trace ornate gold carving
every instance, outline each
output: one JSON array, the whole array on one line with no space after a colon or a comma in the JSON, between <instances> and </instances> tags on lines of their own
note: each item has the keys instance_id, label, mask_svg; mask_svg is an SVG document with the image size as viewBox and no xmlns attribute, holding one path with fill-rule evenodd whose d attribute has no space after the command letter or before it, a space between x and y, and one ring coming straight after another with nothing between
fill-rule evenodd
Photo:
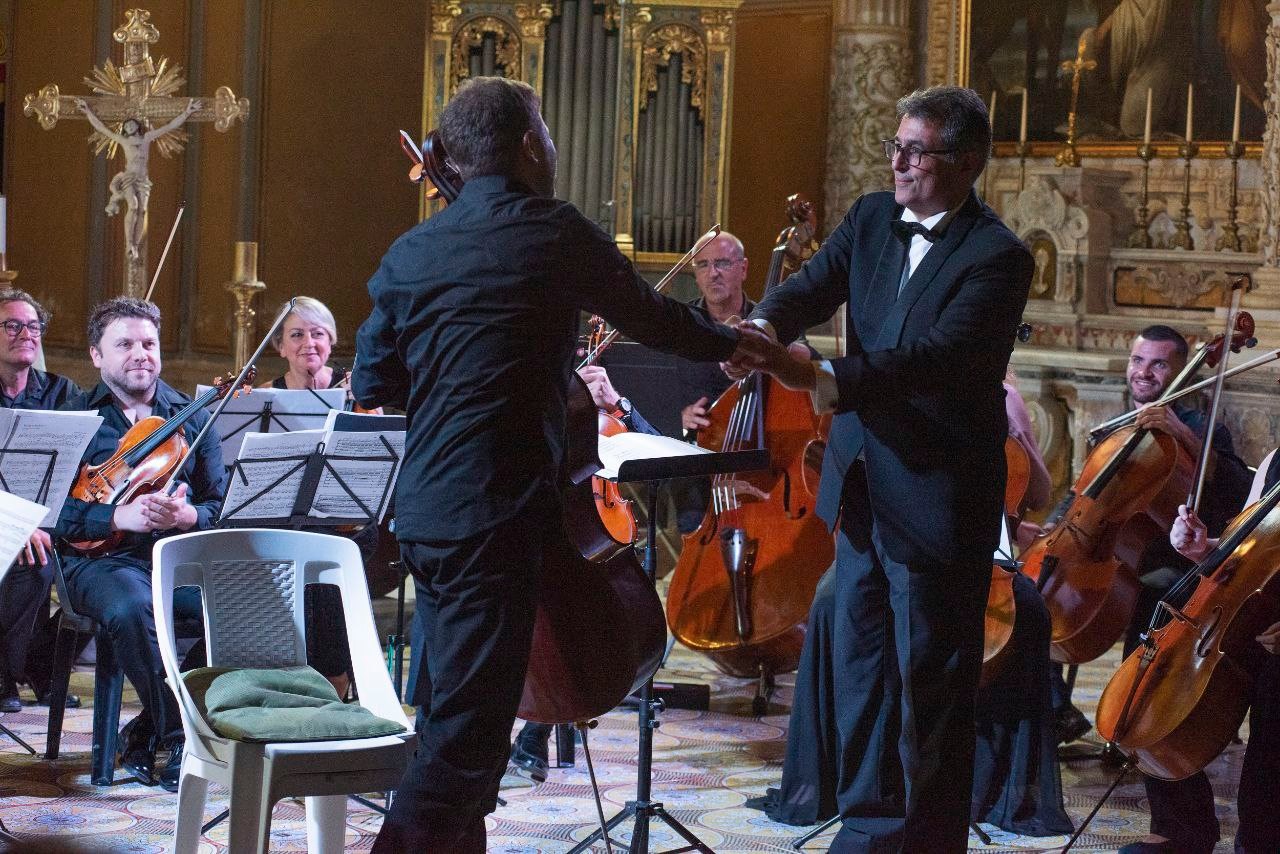
<instances>
[{"instance_id":1,"label":"ornate gold carving","mask_svg":"<svg viewBox=\"0 0 1280 854\"><path fill-rule=\"evenodd\" d=\"M931 85L944 84L963 85L967 80L967 54L966 45L970 5L968 0L930 0L928 11L928 25L926 67L927 83Z\"/></svg>"},{"instance_id":2,"label":"ornate gold carving","mask_svg":"<svg viewBox=\"0 0 1280 854\"><path fill-rule=\"evenodd\" d=\"M657 28L646 37L643 48L640 84L642 92L657 92L657 68L669 64L672 53L683 53L681 80L691 87L690 104L702 114L705 102L706 46L698 32L685 24L670 23ZM640 106L643 110L647 105L647 99L642 98Z\"/></svg>"},{"instance_id":3,"label":"ornate gold carving","mask_svg":"<svg viewBox=\"0 0 1280 854\"><path fill-rule=\"evenodd\" d=\"M1143 264L1132 268L1118 268L1114 274L1115 300L1117 304L1134 305L1155 305L1176 308L1211 308L1221 300L1214 298L1206 306L1200 298L1215 291L1225 295L1230 286L1231 275L1221 270L1206 270L1201 267L1182 264L1168 264L1157 266ZM1148 292L1158 295L1154 300Z\"/></svg>"},{"instance_id":4,"label":"ornate gold carving","mask_svg":"<svg viewBox=\"0 0 1280 854\"><path fill-rule=\"evenodd\" d=\"M482 46L485 35L490 34L495 35L495 68L501 71L502 75L511 79L521 79L521 40L506 20L493 16L485 15L468 20L453 36L450 79L450 93L456 92L458 86L470 76L469 67L470 50Z\"/></svg>"},{"instance_id":5,"label":"ornate gold carving","mask_svg":"<svg viewBox=\"0 0 1280 854\"><path fill-rule=\"evenodd\" d=\"M700 13L700 21L705 32L707 45L711 47L724 47L729 45L734 17L734 10L724 9L703 9Z\"/></svg>"},{"instance_id":6,"label":"ornate gold carving","mask_svg":"<svg viewBox=\"0 0 1280 854\"><path fill-rule=\"evenodd\" d=\"M456 19L462 15L462 7L458 0L433 0L431 10L432 33L447 35L452 33L456 24Z\"/></svg>"},{"instance_id":7,"label":"ornate gold carving","mask_svg":"<svg viewBox=\"0 0 1280 854\"><path fill-rule=\"evenodd\" d=\"M546 26L553 16L554 12L552 4L547 2L539 3L516 3L514 11L515 16L518 22L521 36L525 38L538 39L545 39Z\"/></svg>"}]
</instances>

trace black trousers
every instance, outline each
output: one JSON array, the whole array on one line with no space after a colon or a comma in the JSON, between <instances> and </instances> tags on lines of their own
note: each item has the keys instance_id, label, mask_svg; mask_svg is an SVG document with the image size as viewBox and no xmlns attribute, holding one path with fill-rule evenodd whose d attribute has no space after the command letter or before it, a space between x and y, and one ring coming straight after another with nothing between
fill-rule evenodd
<instances>
[{"instance_id":1,"label":"black trousers","mask_svg":"<svg viewBox=\"0 0 1280 854\"><path fill-rule=\"evenodd\" d=\"M418 750L410 763L374 846L374 852L437 851L458 854L481 854L485 849L484 817L495 808L499 785L510 751L510 734L521 696L530 648L543 551L551 529L559 534L556 502L531 501L525 513L477 536L460 541L401 543L403 557L416 580L425 659L416 674L414 697L425 701Z\"/></svg>"},{"instance_id":2,"label":"black trousers","mask_svg":"<svg viewBox=\"0 0 1280 854\"><path fill-rule=\"evenodd\" d=\"M24 565L16 562L8 568L0 587L0 671L17 680L33 681L39 687L48 682L47 674L32 675L28 671L28 656L40 609L47 608L53 575L53 562L37 566Z\"/></svg>"},{"instance_id":3,"label":"black trousers","mask_svg":"<svg viewBox=\"0 0 1280 854\"><path fill-rule=\"evenodd\" d=\"M117 660L136 692L162 746L182 737L182 726L175 696L165 682L165 672L158 645L153 611L150 562L128 556L107 556L98 558L73 558L66 561L66 581L74 609L105 626L111 637ZM193 586L175 589L173 602L175 626L179 621L197 627L202 619L199 590Z\"/></svg>"},{"instance_id":4,"label":"black trousers","mask_svg":"<svg viewBox=\"0 0 1280 854\"><path fill-rule=\"evenodd\" d=\"M834 663L831 690L836 698L839 776L836 798L843 825L830 846L832 852L964 852L967 843L974 756L974 706L983 648L983 617L990 581L990 558L944 564L906 566L888 556L876 526L867 519L846 518L837 537L835 611L831 652Z\"/></svg>"}]
</instances>

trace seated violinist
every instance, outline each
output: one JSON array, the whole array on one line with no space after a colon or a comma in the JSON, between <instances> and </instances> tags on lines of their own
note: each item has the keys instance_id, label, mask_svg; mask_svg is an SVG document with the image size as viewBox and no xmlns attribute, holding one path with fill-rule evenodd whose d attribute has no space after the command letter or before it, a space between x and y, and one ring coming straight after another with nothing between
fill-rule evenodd
<instances>
[{"instance_id":1,"label":"seated violinist","mask_svg":"<svg viewBox=\"0 0 1280 854\"><path fill-rule=\"evenodd\" d=\"M119 543L106 554L92 558L68 547L64 563L68 592L74 609L103 625L110 635L116 659L138 694L143 712L126 726L119 741L123 767L143 783L176 792L184 747L183 729L174 694L167 685L156 637L152 603L151 559L154 542L173 533L213 528L221 508L226 476L218 434L211 429L180 465L172 495L150 492L121 504L93 503L69 497L60 515L55 534L66 543L103 540L120 533ZM95 307L88 321L89 354L102 379L94 389L72 397L63 409L95 410L105 419L84 453L82 464L101 465L115 454L123 436L135 423L152 415L167 419L177 414L191 399L161 381L160 311L152 302L121 296ZM202 615L198 589L186 586L174 592L175 620L198 625ZM200 409L181 426L190 443L210 416ZM155 775L156 748L168 750L167 762Z\"/></svg>"},{"instance_id":2,"label":"seated violinist","mask_svg":"<svg viewBox=\"0 0 1280 854\"><path fill-rule=\"evenodd\" d=\"M1132 343L1126 378L1131 403L1143 408L1134 422L1138 427L1172 434L1191 461L1198 459L1206 421L1206 411L1193 399L1184 398L1167 405L1156 404L1187 364L1189 347L1184 336L1167 325L1152 325L1142 330ZM1241 507L1249 482L1248 468L1236 454L1230 432L1220 417L1215 425L1203 511L1210 533L1216 536ZM1141 586L1134 614L1125 638L1124 655L1133 651L1159 600L1191 565L1173 550L1164 537L1156 537L1145 549L1136 568ZM1089 721L1071 702L1059 667L1054 668L1054 699L1061 739L1065 742L1079 737L1090 729Z\"/></svg>"},{"instance_id":3,"label":"seated violinist","mask_svg":"<svg viewBox=\"0 0 1280 854\"><path fill-rule=\"evenodd\" d=\"M1056 740L1049 684L1049 614L1033 581L1017 573L1012 580L1016 617L1003 672L978 691L975 709L976 726L975 769L970 812L972 822L987 822L1009 832L1031 836L1049 836L1072 832L1072 824L1064 809L1056 753ZM833 629L837 621L834 569L827 572L817 586L795 684L781 786L746 804L763 810L775 821L797 825L813 824L838 814L838 789L848 783L839 779L838 734L841 698L831 695L832 671L839 663L832 654ZM1006 378L1006 409L1011 435L1027 453L1031 463L1030 480L1020 512L1047 506L1051 483L1024 404L1010 373Z\"/></svg>"},{"instance_id":4,"label":"seated violinist","mask_svg":"<svg viewBox=\"0 0 1280 854\"><path fill-rule=\"evenodd\" d=\"M1246 665L1254 677L1248 735L1237 793L1239 823L1233 849L1240 854L1272 854L1280 850L1280 749L1280 622L1276 622L1258 636ZM1121 854L1156 854L1162 852L1193 854L1212 852L1220 834L1213 793L1204 771L1176 783L1143 776L1151 813L1150 835L1121 849ZM1218 541L1210 536L1204 522L1184 506L1170 533L1168 542L1188 561L1199 562L1214 549ZM1280 457L1274 449L1258 468L1246 505L1254 502L1280 482Z\"/></svg>"}]
</instances>

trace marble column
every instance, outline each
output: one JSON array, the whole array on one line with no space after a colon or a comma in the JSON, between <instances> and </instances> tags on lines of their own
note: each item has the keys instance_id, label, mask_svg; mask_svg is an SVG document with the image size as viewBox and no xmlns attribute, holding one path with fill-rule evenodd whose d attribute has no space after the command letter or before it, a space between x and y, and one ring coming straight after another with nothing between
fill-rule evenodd
<instances>
[{"instance_id":1,"label":"marble column","mask_svg":"<svg viewBox=\"0 0 1280 854\"><path fill-rule=\"evenodd\" d=\"M1267 121L1263 138L1261 195L1263 218L1259 244L1262 257L1262 266L1254 275L1254 288L1245 299L1246 306L1252 309L1280 310L1280 236L1275 232L1280 226L1280 2L1269 2L1266 8L1271 19L1266 38L1266 51L1267 55L1266 108ZM1273 324L1280 325L1280 316L1268 318Z\"/></svg>"},{"instance_id":2,"label":"marble column","mask_svg":"<svg viewBox=\"0 0 1280 854\"><path fill-rule=\"evenodd\" d=\"M910 0L836 0L829 105L829 127L824 224L829 232L861 193L890 187L891 173L878 141L892 136L896 127L895 101L914 88L909 12Z\"/></svg>"}]
</instances>

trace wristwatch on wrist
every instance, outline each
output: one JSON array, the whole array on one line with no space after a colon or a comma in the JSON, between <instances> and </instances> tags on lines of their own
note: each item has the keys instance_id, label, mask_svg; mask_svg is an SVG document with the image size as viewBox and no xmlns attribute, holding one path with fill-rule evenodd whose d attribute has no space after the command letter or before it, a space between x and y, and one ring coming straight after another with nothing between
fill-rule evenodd
<instances>
[{"instance_id":1,"label":"wristwatch on wrist","mask_svg":"<svg viewBox=\"0 0 1280 854\"><path fill-rule=\"evenodd\" d=\"M620 397L615 405L615 412L616 416L623 420L629 420L633 413L633 404L625 397Z\"/></svg>"}]
</instances>

